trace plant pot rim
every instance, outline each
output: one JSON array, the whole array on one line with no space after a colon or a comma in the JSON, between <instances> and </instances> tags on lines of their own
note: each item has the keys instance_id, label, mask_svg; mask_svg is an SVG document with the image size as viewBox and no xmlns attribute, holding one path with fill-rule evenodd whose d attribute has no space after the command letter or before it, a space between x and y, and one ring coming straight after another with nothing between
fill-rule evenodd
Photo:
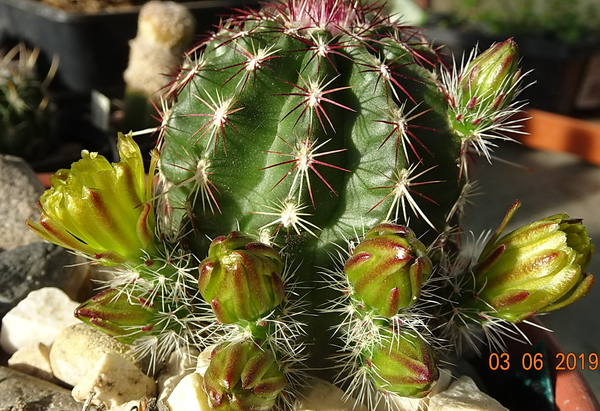
<instances>
[{"instance_id":1,"label":"plant pot rim","mask_svg":"<svg viewBox=\"0 0 600 411\"><path fill-rule=\"evenodd\" d=\"M121 6L93 12L76 12L63 10L44 3L38 0L1 0L2 3L8 4L12 7L38 15L50 21L75 24L79 24L96 19L101 19L107 16L118 15L130 15L134 16L138 14L143 6ZM190 1L183 1L180 3L189 8L197 9L222 7L234 7L246 4L256 4L255 0L194 0Z\"/></svg>"},{"instance_id":2,"label":"plant pot rim","mask_svg":"<svg viewBox=\"0 0 600 411\"><path fill-rule=\"evenodd\" d=\"M529 321L531 324L523 323L518 326L526 334L532 345L507 341L508 351L512 353L526 352L527 349L541 341L544 341L546 348L548 357L545 361L544 366L549 366L554 388L555 405L557 411L569 411L573 410L588 411L600 411L600 404L589 384L578 367L571 370L567 369L559 369L560 357L569 354L552 333L546 330L542 321L536 317Z\"/></svg>"}]
</instances>

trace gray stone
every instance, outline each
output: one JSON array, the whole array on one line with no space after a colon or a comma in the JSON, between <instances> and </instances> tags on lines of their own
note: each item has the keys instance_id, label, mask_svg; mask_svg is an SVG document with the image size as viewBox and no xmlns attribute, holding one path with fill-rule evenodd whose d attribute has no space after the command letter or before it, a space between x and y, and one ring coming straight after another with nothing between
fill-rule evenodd
<instances>
[{"instance_id":1,"label":"gray stone","mask_svg":"<svg viewBox=\"0 0 600 411\"><path fill-rule=\"evenodd\" d=\"M24 409L28 411L81 411L81 405L74 400L71 394L71 391L51 383L19 372L6 367L0 366L0 410L15 410Z\"/></svg>"},{"instance_id":2,"label":"gray stone","mask_svg":"<svg viewBox=\"0 0 600 411\"><path fill-rule=\"evenodd\" d=\"M0 250L7 250L41 240L38 236L26 227L25 222L28 218L38 219L39 214L37 203L44 190L43 186L37 177L33 169L21 158L7 155L0 155L0 192L2 196L0 200Z\"/></svg>"},{"instance_id":3,"label":"gray stone","mask_svg":"<svg viewBox=\"0 0 600 411\"><path fill-rule=\"evenodd\" d=\"M61 247L45 242L37 242L0 253L0 319L31 292L44 287L51 286L63 289L73 300L79 300L79 288L74 283L82 284L85 279L86 273L72 265L81 260ZM84 265L81 269L88 269Z\"/></svg>"}]
</instances>

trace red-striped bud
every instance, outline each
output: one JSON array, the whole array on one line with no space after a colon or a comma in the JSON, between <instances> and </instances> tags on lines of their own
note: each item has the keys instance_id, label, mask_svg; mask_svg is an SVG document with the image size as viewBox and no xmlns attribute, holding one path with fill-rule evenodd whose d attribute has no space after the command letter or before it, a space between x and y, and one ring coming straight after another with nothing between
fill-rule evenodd
<instances>
[{"instance_id":1,"label":"red-striped bud","mask_svg":"<svg viewBox=\"0 0 600 411\"><path fill-rule=\"evenodd\" d=\"M487 244L474 268L476 283L476 290L480 290L475 301L483 311L493 311L492 315L514 322L519 322L535 314L554 310L572 303L585 295L593 285L593 276L583 272L591 258L594 247L581 220L571 218L565 214L557 214L524 226L500 238L501 233L521 203L516 202L511 208L497 231Z\"/></svg>"},{"instance_id":2,"label":"red-striped bud","mask_svg":"<svg viewBox=\"0 0 600 411\"><path fill-rule=\"evenodd\" d=\"M228 235L219 237L213 240L210 246L208 257L202 261L199 267L199 290L206 301L210 303L219 321L223 323L233 323L241 320L252 321L256 320L281 303L284 297L284 290L282 280L283 263L279 254L275 249L263 243L254 241L250 236L237 232L233 232Z\"/></svg>"},{"instance_id":3,"label":"red-striped bud","mask_svg":"<svg viewBox=\"0 0 600 411\"><path fill-rule=\"evenodd\" d=\"M355 249L352 255L345 263L344 270L353 288L355 296L361 300L369 307L376 310L382 316L391 317L397 314L399 310L415 302L420 294L422 283L430 276L432 269L432 263L426 253L426 248L408 227L387 223L374 226L367 234L365 238Z\"/></svg>"}]
</instances>

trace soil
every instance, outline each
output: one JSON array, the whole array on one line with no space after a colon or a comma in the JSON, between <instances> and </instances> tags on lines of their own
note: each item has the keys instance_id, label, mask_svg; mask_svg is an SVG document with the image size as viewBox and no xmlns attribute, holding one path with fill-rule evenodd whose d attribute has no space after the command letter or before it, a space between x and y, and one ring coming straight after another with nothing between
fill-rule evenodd
<instances>
[{"instance_id":1,"label":"soil","mask_svg":"<svg viewBox=\"0 0 600 411\"><path fill-rule=\"evenodd\" d=\"M123 7L138 6L143 4L150 0L37 0L43 3L69 12L76 12L93 13L102 10L109 10ZM186 0L176 0L175 1L183 2Z\"/></svg>"}]
</instances>

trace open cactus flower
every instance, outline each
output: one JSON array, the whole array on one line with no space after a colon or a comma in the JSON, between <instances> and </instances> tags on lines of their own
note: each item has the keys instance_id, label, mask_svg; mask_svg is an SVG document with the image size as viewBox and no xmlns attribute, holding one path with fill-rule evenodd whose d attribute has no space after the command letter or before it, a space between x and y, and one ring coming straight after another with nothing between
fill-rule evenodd
<instances>
[{"instance_id":1,"label":"open cactus flower","mask_svg":"<svg viewBox=\"0 0 600 411\"><path fill-rule=\"evenodd\" d=\"M529 224L502 237L516 204L478 256L463 260L460 221L473 186L474 151L491 160L490 152L507 131L518 131L519 125L512 117L524 105L515 100L523 86L517 46L511 38L471 57L459 67L450 68L419 31L387 16L380 5L338 0L282 0L225 20L218 31L187 53L168 90L151 167L147 171L132 135L118 135L119 162L112 164L100 155L84 151L81 160L51 178L52 187L40 198L41 219L27 224L43 238L88 257L93 264L117 266L117 276L102 293L81 305L75 314L83 321L132 346L139 355L151 353L156 366L171 353L188 354L216 345L201 386L212 410L294 410L306 383L317 375L340 387L346 401L397 410L393 397L421 399L432 394L446 352L459 350L459 339L447 334L500 323L504 330L537 314L561 308L581 298L592 287L593 277L584 272L594 249L581 220L561 214ZM470 327L454 327L461 320Z\"/></svg>"},{"instance_id":2,"label":"open cactus flower","mask_svg":"<svg viewBox=\"0 0 600 411\"><path fill-rule=\"evenodd\" d=\"M86 256L93 262L102 265L111 265L139 259L154 248L155 220L151 199L153 194L147 189L141 152L131 135L119 134L118 149L121 161L112 165L103 156L83 150L81 159L73 164L70 170L62 169L52 176L50 182L52 187L43 194L39 202L41 217L38 222L28 220L28 226L45 239Z\"/></svg>"}]
</instances>

